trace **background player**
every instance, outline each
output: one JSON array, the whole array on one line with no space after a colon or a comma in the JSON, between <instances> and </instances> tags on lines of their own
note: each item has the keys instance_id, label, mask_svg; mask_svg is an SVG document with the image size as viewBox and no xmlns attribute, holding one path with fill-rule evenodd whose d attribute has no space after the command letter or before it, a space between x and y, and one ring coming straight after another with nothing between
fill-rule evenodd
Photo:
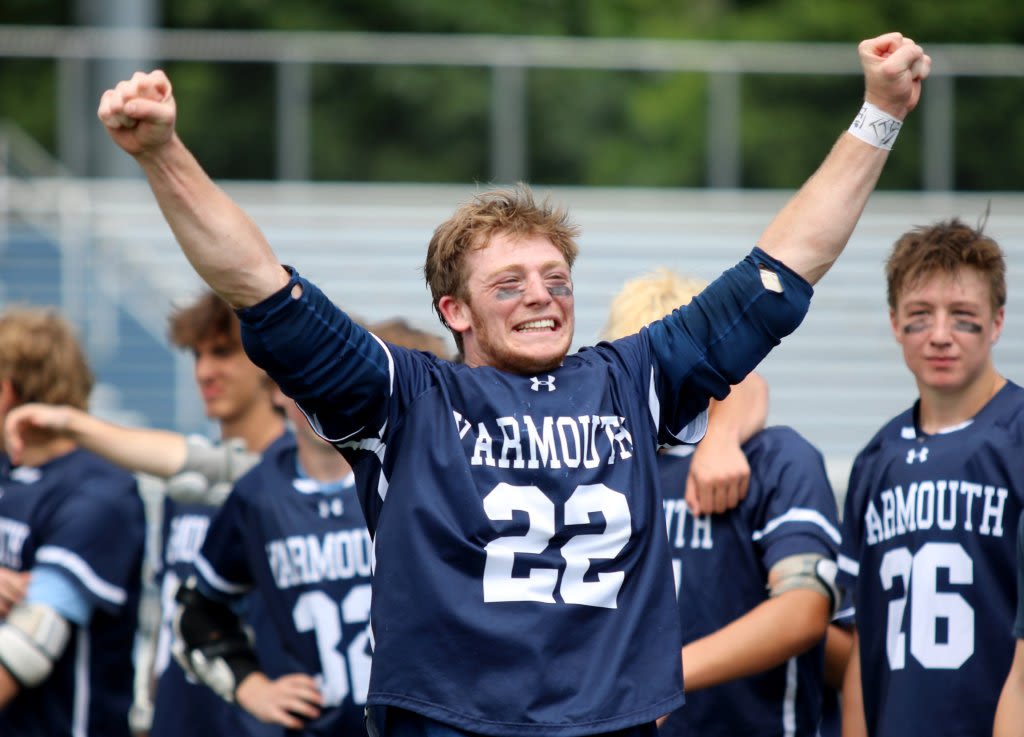
<instances>
[{"instance_id":1,"label":"background player","mask_svg":"<svg viewBox=\"0 0 1024 737\"><path fill-rule=\"evenodd\" d=\"M140 648L140 682L137 688L135 728L150 731L152 736L209 733L267 733L264 728L239 710L218 699L204 687L189 680L170 654L173 597L181 582L186 579L214 511L230 490L232 483L259 460L259 452L285 431L284 419L273 401L275 388L262 370L253 365L242 351L238 319L224 301L212 293L206 293L169 315L169 338L174 345L193 352L195 377L207 417L218 422L222 443L214 446L204 439L161 430L123 427L95 418L79 408L29 404L13 411L4 426L12 457L29 463L41 444L63 437L125 468L169 480L151 505L151 531L156 533L151 547L159 590L160 615L158 631L147 633L152 641ZM155 717L147 715L153 678L157 680ZM255 602L246 613L252 624L259 624L261 613Z\"/></svg>"},{"instance_id":2,"label":"background player","mask_svg":"<svg viewBox=\"0 0 1024 737\"><path fill-rule=\"evenodd\" d=\"M991 352L1002 331L1006 301L1005 266L1002 251L991 237L955 219L907 231L896 243L885 267L892 329L920 393L915 405L886 424L858 455L852 468L845 509L840 582L853 588L857 633L844 688L843 735L990 735L999 690L1010 666L1015 602L1013 580L1017 521L1024 501L1024 469L1018 461L1024 451L1024 391L997 373Z\"/></svg>"},{"instance_id":3,"label":"background player","mask_svg":"<svg viewBox=\"0 0 1024 737\"><path fill-rule=\"evenodd\" d=\"M99 114L114 141L139 162L181 247L204 279L241 312L246 349L351 462L375 551L372 620L376 651L367 703L386 707L384 734L421 733L435 729L469 733L579 735L617 731L652 735L656 717L682 705L678 620L661 505L655 487L657 444L699 440L709 396L722 397L798 324L808 306L811 288L840 254L884 164L893 131L915 106L931 62L919 46L895 33L861 44L869 103L814 176L767 227L759 247L693 302L641 334L567 356L574 325L572 266L576 252L574 229L560 211L535 203L527 191L482 195L437 228L428 251L426 272L435 306L466 359L461 366L379 343L327 300L313 284L282 267L255 224L211 181L174 133L175 102L163 73L139 74L103 94Z\"/></svg>"},{"instance_id":4,"label":"background player","mask_svg":"<svg viewBox=\"0 0 1024 737\"><path fill-rule=\"evenodd\" d=\"M369 626L371 543L357 500L351 468L332 446L317 436L293 401L283 403L296 431L273 443L260 463L239 481L212 522L195 565L196 577L178 597L182 602L175 620L178 655L205 683L264 722L281 724L295 734L332 736L362 733L371 659ZM233 609L247 594L256 590L266 603L277 634L273 640L250 644ZM416 329L399 319L369 327L373 334L388 343L445 355L444 340ZM225 647L225 631L233 633L235 646L229 653ZM206 658L211 647L218 654ZM224 668L210 667L219 660Z\"/></svg>"},{"instance_id":5,"label":"background player","mask_svg":"<svg viewBox=\"0 0 1024 737\"><path fill-rule=\"evenodd\" d=\"M683 637L682 664L687 703L666 720L658 734L740 735L815 735L821 711L823 638L837 597L834 561L839 542L836 505L820 453L790 428L772 427L753 434L742 446L751 468L748 497L736 509L709 516L692 515L680 493L693 457L693 446L672 447L658 459ZM605 337L613 340L634 333L681 305L688 304L707 284L663 270L627 282L612 302Z\"/></svg>"},{"instance_id":6,"label":"background player","mask_svg":"<svg viewBox=\"0 0 1024 737\"><path fill-rule=\"evenodd\" d=\"M144 511L133 477L66 440L57 438L36 449L32 465L12 467L5 455L0 455L0 567L31 573L23 599L6 602L0 628L0 735L48 735L95 734L128 737L128 713L132 698L132 655L138 606L145 531ZM23 401L61 402L84 408L94 379L69 324L50 310L12 309L0 314L0 420Z\"/></svg>"}]
</instances>

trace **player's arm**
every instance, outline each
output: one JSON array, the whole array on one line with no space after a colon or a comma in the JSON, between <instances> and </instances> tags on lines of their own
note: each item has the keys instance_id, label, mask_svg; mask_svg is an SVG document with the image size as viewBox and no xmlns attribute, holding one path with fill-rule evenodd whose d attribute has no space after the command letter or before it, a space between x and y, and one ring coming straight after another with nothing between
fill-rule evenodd
<instances>
[{"instance_id":1,"label":"player's arm","mask_svg":"<svg viewBox=\"0 0 1024 737\"><path fill-rule=\"evenodd\" d=\"M842 712L842 737L867 737L868 732L863 702L858 636L855 628L852 639L850 656L843 681L841 706Z\"/></svg>"},{"instance_id":2,"label":"player's arm","mask_svg":"<svg viewBox=\"0 0 1024 737\"><path fill-rule=\"evenodd\" d=\"M174 639L172 650L175 658L185 670L228 702L238 704L262 721L296 729L302 728L304 719L317 718L321 702L320 695L312 678L304 674L291 674L272 680L261 672L256 654L237 614L226 604L211 598L200 591L196 579L191 578L180 587L176 596L177 606L173 619Z\"/></svg>"},{"instance_id":3,"label":"player's arm","mask_svg":"<svg viewBox=\"0 0 1024 737\"><path fill-rule=\"evenodd\" d=\"M1024 640L1017 639L1011 668L1003 687L996 711L994 724L993 737L1024 737Z\"/></svg>"},{"instance_id":4,"label":"player's arm","mask_svg":"<svg viewBox=\"0 0 1024 737\"><path fill-rule=\"evenodd\" d=\"M16 571L12 569L0 566L0 621L8 615L12 607L24 599L28 588L31 573L23 571Z\"/></svg>"},{"instance_id":5,"label":"player's arm","mask_svg":"<svg viewBox=\"0 0 1024 737\"><path fill-rule=\"evenodd\" d=\"M769 573L770 598L722 628L685 646L682 651L684 690L691 692L762 672L779 665L810 648L824 637L838 595L833 576L817 563L826 559L819 554L800 554L785 558L774 565Z\"/></svg>"},{"instance_id":6,"label":"player's arm","mask_svg":"<svg viewBox=\"0 0 1024 737\"><path fill-rule=\"evenodd\" d=\"M824 669L825 684L834 690L841 691L843 687L845 676L853 645L853 634L850 628L835 624L829 624L825 642Z\"/></svg>"},{"instance_id":7,"label":"player's arm","mask_svg":"<svg viewBox=\"0 0 1024 737\"><path fill-rule=\"evenodd\" d=\"M258 303L288 284L288 276L255 223L210 179L175 133L176 105L170 81L161 70L145 74L140 72L103 93L97 114L115 143L135 158L145 174L158 203L181 248L197 272L218 294L235 307L244 307Z\"/></svg>"},{"instance_id":8,"label":"player's arm","mask_svg":"<svg viewBox=\"0 0 1024 737\"><path fill-rule=\"evenodd\" d=\"M44 683L51 675L54 665L68 647L74 625L85 626L92 616L93 606L68 574L58 569L43 567L33 570L30 584L24 599L14 605L0 625L0 709L7 705L24 688L34 688Z\"/></svg>"},{"instance_id":9,"label":"player's arm","mask_svg":"<svg viewBox=\"0 0 1024 737\"><path fill-rule=\"evenodd\" d=\"M7 617L0 625L0 710L18 695L22 688L34 688L44 683L49 677L56 662L62 655L69 641L71 633L71 624L52 607L46 604L23 601L13 607Z\"/></svg>"},{"instance_id":10,"label":"player's arm","mask_svg":"<svg viewBox=\"0 0 1024 737\"><path fill-rule=\"evenodd\" d=\"M823 276L844 248L885 164L889 151L844 132L819 168L771 222L758 242L762 249L814 284ZM865 100L898 121L902 121L917 105L921 91L921 83L929 74L931 61L919 46L896 32L861 42L858 49L865 77Z\"/></svg>"},{"instance_id":11,"label":"player's arm","mask_svg":"<svg viewBox=\"0 0 1024 737\"><path fill-rule=\"evenodd\" d=\"M129 428L102 420L74 407L39 404L24 404L9 412L4 425L5 443L12 460L19 464L34 465L33 460L42 446L56 438L65 438L125 469L166 478L181 471L187 455L186 436L168 431L139 428Z\"/></svg>"},{"instance_id":12,"label":"player's arm","mask_svg":"<svg viewBox=\"0 0 1024 737\"><path fill-rule=\"evenodd\" d=\"M736 385L724 400L711 400L707 432L694 452L686 484L686 500L693 514L720 513L737 506L747 493L750 476L750 467L741 445L765 426L768 408L768 384L759 374L751 373L743 381Z\"/></svg>"}]
</instances>

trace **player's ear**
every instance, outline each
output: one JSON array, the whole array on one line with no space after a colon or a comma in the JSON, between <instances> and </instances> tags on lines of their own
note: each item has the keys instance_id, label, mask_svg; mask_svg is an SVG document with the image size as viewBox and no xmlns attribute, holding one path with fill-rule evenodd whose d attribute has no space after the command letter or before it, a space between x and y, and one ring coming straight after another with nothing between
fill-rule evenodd
<instances>
[{"instance_id":1,"label":"player's ear","mask_svg":"<svg viewBox=\"0 0 1024 737\"><path fill-rule=\"evenodd\" d=\"M997 342L1001 334L1003 328L1005 313L1005 307L1000 307L995 313L993 320L994 328L992 340L993 345Z\"/></svg>"},{"instance_id":2,"label":"player's ear","mask_svg":"<svg viewBox=\"0 0 1024 737\"><path fill-rule=\"evenodd\" d=\"M897 314L894 309L890 309L889 314L891 329L894 336L897 342L901 342L902 334L899 328L897 318Z\"/></svg>"},{"instance_id":3,"label":"player's ear","mask_svg":"<svg viewBox=\"0 0 1024 737\"><path fill-rule=\"evenodd\" d=\"M446 323L452 331L461 333L469 329L471 323L470 318L470 312L468 304L461 300L450 295L446 295L441 297L438 303L438 308Z\"/></svg>"}]
</instances>

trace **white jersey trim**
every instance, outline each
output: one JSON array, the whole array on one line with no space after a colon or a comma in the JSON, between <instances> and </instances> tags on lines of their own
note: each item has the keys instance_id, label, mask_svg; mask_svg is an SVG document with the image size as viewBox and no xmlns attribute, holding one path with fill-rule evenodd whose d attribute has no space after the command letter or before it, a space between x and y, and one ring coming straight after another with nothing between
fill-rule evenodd
<instances>
[{"instance_id":1,"label":"white jersey trim","mask_svg":"<svg viewBox=\"0 0 1024 737\"><path fill-rule=\"evenodd\" d=\"M217 573L209 562L201 554L197 554L193 562L195 569L209 585L224 593L234 595L246 593L251 587L246 585L233 583L224 578Z\"/></svg>"},{"instance_id":2,"label":"white jersey trim","mask_svg":"<svg viewBox=\"0 0 1024 737\"><path fill-rule=\"evenodd\" d=\"M798 663L796 657L787 660L786 673L786 684L783 705L782 724L784 737L792 737L796 734L797 728L796 707L798 687Z\"/></svg>"},{"instance_id":3,"label":"white jersey trim","mask_svg":"<svg viewBox=\"0 0 1024 737\"><path fill-rule=\"evenodd\" d=\"M53 546L42 546L36 553L36 563L46 563L59 566L65 569L84 585L91 592L100 598L116 605L123 605L127 599L127 592L122 588L114 585L101 578L85 560L75 553L67 549Z\"/></svg>"},{"instance_id":4,"label":"white jersey trim","mask_svg":"<svg viewBox=\"0 0 1024 737\"><path fill-rule=\"evenodd\" d=\"M855 577L859 576L859 562L839 553L837 561L839 569Z\"/></svg>"},{"instance_id":5,"label":"white jersey trim","mask_svg":"<svg viewBox=\"0 0 1024 737\"><path fill-rule=\"evenodd\" d=\"M841 534L819 511L808 508L792 508L783 514L769 521L765 527L753 533L751 537L753 541L758 541L785 523L801 522L807 522L817 525L838 545L842 542Z\"/></svg>"},{"instance_id":6,"label":"white jersey trim","mask_svg":"<svg viewBox=\"0 0 1024 737\"><path fill-rule=\"evenodd\" d=\"M683 444L696 444L702 439L706 433L708 425L708 413L706 409L695 417L685 426L677 432L668 429L672 435ZM656 391L654 368L652 367L650 375L648 403L650 413L655 427L660 427L660 400Z\"/></svg>"},{"instance_id":7,"label":"white jersey trim","mask_svg":"<svg viewBox=\"0 0 1024 737\"><path fill-rule=\"evenodd\" d=\"M81 627L77 628L77 639L74 669L74 701L72 713L72 737L89 737L89 718L91 694L90 689L91 680L90 675L91 668L90 659L90 643L88 629Z\"/></svg>"}]
</instances>

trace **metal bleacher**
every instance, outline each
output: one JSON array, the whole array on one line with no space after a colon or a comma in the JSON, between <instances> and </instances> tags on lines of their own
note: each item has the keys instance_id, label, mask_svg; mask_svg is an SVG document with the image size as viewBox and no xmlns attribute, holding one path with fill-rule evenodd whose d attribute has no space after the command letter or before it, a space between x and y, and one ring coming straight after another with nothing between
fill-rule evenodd
<instances>
[{"instance_id":1,"label":"metal bleacher","mask_svg":"<svg viewBox=\"0 0 1024 737\"><path fill-rule=\"evenodd\" d=\"M5 237L0 242L0 298L59 303L78 324L104 384L119 392L121 406L149 424L193 431L205 427L190 376L190 361L168 349L163 337L166 312L176 300L195 295L201 285L177 247L143 180L77 180L58 177L47 180L3 180L8 199ZM973 223L990 207L989 232L1002 242L1008 254L1010 293L1006 329L995 354L1001 370L1011 378L1024 378L1024 339L1014 287L1024 275L1024 197L1018 195L888 194L876 193L841 260L820 284L806 323L760 366L772 389L770 423L794 425L823 451L840 492L852 457L884 420L906 407L915 391L889 331L881 263L894 236L908 227L956 214ZM370 321L401 315L420 327L440 332L420 271L431 229L475 190L457 186L231 183L224 187L254 216L283 260L298 267L352 314ZM568 206L583 230L576 269L577 345L593 342L602 328L607 304L624 280L662 264L709 280L743 256L790 193L776 192L566 188L543 192Z\"/></svg>"}]
</instances>

